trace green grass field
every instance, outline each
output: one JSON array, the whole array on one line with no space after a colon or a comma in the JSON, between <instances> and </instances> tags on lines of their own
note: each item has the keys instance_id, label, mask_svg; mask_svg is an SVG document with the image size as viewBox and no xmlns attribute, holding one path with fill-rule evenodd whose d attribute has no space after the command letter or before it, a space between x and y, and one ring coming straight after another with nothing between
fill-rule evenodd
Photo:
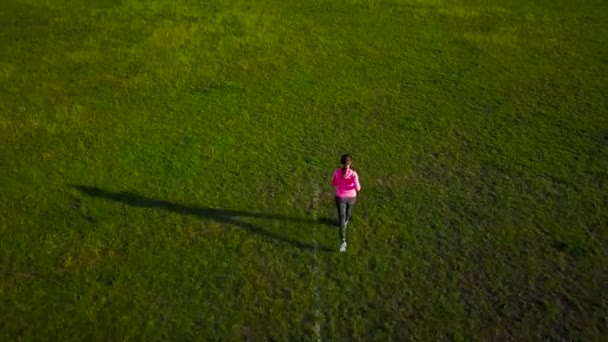
<instances>
[{"instance_id":1,"label":"green grass field","mask_svg":"<svg viewBox=\"0 0 608 342\"><path fill-rule=\"evenodd\" d=\"M295 1L159 0L1 0L0 5L0 341L245 340L297 341L476 340L602 340L608 333L608 130L607 91L608 1L456 0L299 0ZM340 254L330 178L343 152L351 152L363 186L348 233L348 251Z\"/></svg>"}]
</instances>

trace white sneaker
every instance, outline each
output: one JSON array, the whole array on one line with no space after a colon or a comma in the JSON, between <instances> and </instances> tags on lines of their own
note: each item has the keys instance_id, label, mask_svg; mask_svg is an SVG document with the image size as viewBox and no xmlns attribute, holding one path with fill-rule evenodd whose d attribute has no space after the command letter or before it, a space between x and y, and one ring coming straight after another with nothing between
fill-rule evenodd
<instances>
[{"instance_id":1,"label":"white sneaker","mask_svg":"<svg viewBox=\"0 0 608 342\"><path fill-rule=\"evenodd\" d=\"M345 252L347 245L346 241L343 241L341 244L340 248L340 252Z\"/></svg>"}]
</instances>

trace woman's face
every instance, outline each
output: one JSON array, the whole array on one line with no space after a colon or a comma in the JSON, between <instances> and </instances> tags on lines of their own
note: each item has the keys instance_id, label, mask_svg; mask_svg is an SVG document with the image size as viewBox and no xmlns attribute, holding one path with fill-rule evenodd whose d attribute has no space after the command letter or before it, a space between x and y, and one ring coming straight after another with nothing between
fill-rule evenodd
<instances>
[{"instance_id":1,"label":"woman's face","mask_svg":"<svg viewBox=\"0 0 608 342\"><path fill-rule=\"evenodd\" d=\"M345 164L345 166L348 170L351 166L351 163L353 163L349 160L347 160Z\"/></svg>"}]
</instances>

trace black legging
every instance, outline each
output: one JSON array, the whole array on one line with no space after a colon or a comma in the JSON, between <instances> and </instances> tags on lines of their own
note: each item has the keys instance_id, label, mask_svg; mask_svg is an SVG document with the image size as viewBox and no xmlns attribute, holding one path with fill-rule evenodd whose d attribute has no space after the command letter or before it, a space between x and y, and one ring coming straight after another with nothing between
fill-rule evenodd
<instances>
[{"instance_id":1,"label":"black legging","mask_svg":"<svg viewBox=\"0 0 608 342\"><path fill-rule=\"evenodd\" d=\"M352 213L352 209L356 201L356 197L344 198L339 197L335 196L336 207L338 212L340 231L340 237L342 241L345 241L346 233L346 223L350 220Z\"/></svg>"}]
</instances>

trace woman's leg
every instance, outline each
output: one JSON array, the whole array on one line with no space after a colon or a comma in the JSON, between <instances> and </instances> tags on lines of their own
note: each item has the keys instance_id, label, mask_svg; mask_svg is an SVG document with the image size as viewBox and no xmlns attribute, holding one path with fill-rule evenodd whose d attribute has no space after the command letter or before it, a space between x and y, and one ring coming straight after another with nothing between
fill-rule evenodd
<instances>
[{"instance_id":1,"label":"woman's leg","mask_svg":"<svg viewBox=\"0 0 608 342\"><path fill-rule=\"evenodd\" d=\"M345 218L345 223L347 223L349 222L352 215L352 211L353 207L356 202L356 197L354 197L346 199Z\"/></svg>"},{"instance_id":2,"label":"woman's leg","mask_svg":"<svg viewBox=\"0 0 608 342\"><path fill-rule=\"evenodd\" d=\"M342 241L345 241L346 216L346 212L347 206L346 202L342 199L336 196L335 198L336 206L338 212L338 216L340 232L340 237Z\"/></svg>"}]
</instances>

